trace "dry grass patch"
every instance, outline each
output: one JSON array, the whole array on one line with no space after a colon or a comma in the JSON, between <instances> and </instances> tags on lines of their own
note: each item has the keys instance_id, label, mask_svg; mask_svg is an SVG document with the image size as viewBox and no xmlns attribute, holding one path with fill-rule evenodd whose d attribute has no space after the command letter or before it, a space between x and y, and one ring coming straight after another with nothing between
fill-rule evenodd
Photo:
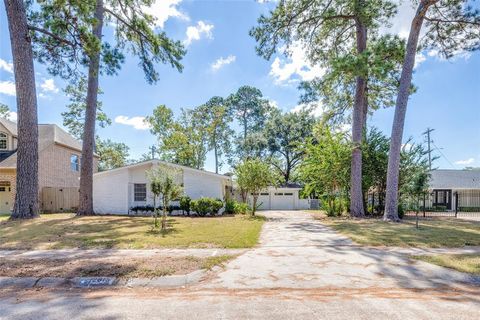
<instances>
[{"instance_id":1,"label":"dry grass patch","mask_svg":"<svg viewBox=\"0 0 480 320\"><path fill-rule=\"evenodd\" d=\"M152 218L144 217L112 216L99 216L77 217L72 214L49 214L33 220L15 221L0 221L0 249L30 249L95 248L148 249L167 247L186 248L207 248L211 247L228 248L248 248L256 245L264 221L263 217L233 216L205 218L189 217L168 217L168 230L164 232L152 230Z\"/></svg>"},{"instance_id":2,"label":"dry grass patch","mask_svg":"<svg viewBox=\"0 0 480 320\"><path fill-rule=\"evenodd\" d=\"M166 257L153 259L131 258L127 259L115 258L99 258L49 259L5 258L0 261L0 276L17 277L59 277L70 278L80 276L96 276L109 277L132 278L136 277L143 278L149 278L166 276L171 275L183 275L201 269L210 269L216 265L220 265L224 262L233 258L235 256L225 256L202 258L187 256L185 257Z\"/></svg>"},{"instance_id":3,"label":"dry grass patch","mask_svg":"<svg viewBox=\"0 0 480 320\"><path fill-rule=\"evenodd\" d=\"M351 238L355 242L362 245L379 246L420 247L453 247L476 246L480 246L480 222L467 221L450 218L438 218L426 220L421 220L419 229L415 229L415 221L411 219L404 219L401 223L385 222L380 219L355 219L342 217L338 218L330 218L324 216L319 212L314 214L314 217L318 219L323 223L331 227L340 233Z\"/></svg>"},{"instance_id":4,"label":"dry grass patch","mask_svg":"<svg viewBox=\"0 0 480 320\"><path fill-rule=\"evenodd\" d=\"M480 255L476 254L461 254L457 255L431 255L413 256L413 258L419 260L459 271L476 275L480 275Z\"/></svg>"}]
</instances>

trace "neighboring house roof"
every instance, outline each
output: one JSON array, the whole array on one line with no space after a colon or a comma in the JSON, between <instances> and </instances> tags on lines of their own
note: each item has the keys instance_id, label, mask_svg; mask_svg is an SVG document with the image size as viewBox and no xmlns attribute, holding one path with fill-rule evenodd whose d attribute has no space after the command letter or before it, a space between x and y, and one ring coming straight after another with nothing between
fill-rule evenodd
<instances>
[{"instance_id":1,"label":"neighboring house roof","mask_svg":"<svg viewBox=\"0 0 480 320\"><path fill-rule=\"evenodd\" d=\"M152 164L153 165L163 164L169 166L189 171L197 172L208 175L214 176L228 180L231 180L231 176L216 173L204 170L189 167L181 165L154 159L155 160L149 160L129 165L122 167L104 171L98 172L94 174L95 176L100 175L108 174L114 172L131 169Z\"/></svg>"},{"instance_id":2,"label":"neighboring house roof","mask_svg":"<svg viewBox=\"0 0 480 320\"><path fill-rule=\"evenodd\" d=\"M431 189L480 189L480 170L451 170L440 169L436 170L432 170L430 173L431 177L430 178L429 185Z\"/></svg>"},{"instance_id":3,"label":"neighboring house roof","mask_svg":"<svg viewBox=\"0 0 480 320\"><path fill-rule=\"evenodd\" d=\"M39 124L38 127L39 142L38 147L40 152L48 146L53 143L81 152L82 150L82 143L74 138L68 133L56 125L54 124ZM0 156L0 168L16 168L17 154L14 150L13 152L6 152ZM4 118L0 118L0 122L9 132L12 136L17 137L17 124ZM95 153L94 156L98 156Z\"/></svg>"},{"instance_id":4,"label":"neighboring house roof","mask_svg":"<svg viewBox=\"0 0 480 320\"><path fill-rule=\"evenodd\" d=\"M17 136L17 125L16 123L4 118L1 118L0 116L0 122L9 132L11 134L14 136Z\"/></svg>"}]
</instances>

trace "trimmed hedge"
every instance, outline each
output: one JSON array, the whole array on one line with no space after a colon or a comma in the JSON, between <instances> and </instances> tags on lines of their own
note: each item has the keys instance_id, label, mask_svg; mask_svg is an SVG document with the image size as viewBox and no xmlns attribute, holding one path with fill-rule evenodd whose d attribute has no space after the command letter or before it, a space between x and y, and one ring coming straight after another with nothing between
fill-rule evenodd
<instances>
[{"instance_id":1,"label":"trimmed hedge","mask_svg":"<svg viewBox=\"0 0 480 320\"><path fill-rule=\"evenodd\" d=\"M130 208L130 211L137 213L140 212L154 212L154 207L150 205L146 205L144 206L135 206ZM167 210L170 214L174 211L177 210L181 210L180 206L176 205L170 205L167 209ZM159 210L163 210L163 206L158 206L157 209Z\"/></svg>"}]
</instances>

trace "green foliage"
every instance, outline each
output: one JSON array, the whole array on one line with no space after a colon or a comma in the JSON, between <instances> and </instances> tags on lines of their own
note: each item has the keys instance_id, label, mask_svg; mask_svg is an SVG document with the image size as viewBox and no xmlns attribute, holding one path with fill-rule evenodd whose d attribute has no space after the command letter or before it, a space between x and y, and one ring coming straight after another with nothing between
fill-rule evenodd
<instances>
[{"instance_id":1,"label":"green foliage","mask_svg":"<svg viewBox=\"0 0 480 320\"><path fill-rule=\"evenodd\" d=\"M332 217L336 216L340 216L345 212L347 211L349 205L348 204L348 198L341 194L338 194L334 195L330 194L323 197L322 196L321 203L321 208L325 211L327 216Z\"/></svg>"},{"instance_id":2,"label":"green foliage","mask_svg":"<svg viewBox=\"0 0 480 320\"><path fill-rule=\"evenodd\" d=\"M123 52L127 51L137 56L148 83L153 83L159 80L159 75L155 68L155 63L169 64L181 72L183 68L180 61L186 52L180 41L174 41L167 37L166 33L155 28L155 19L143 9L152 5L152 0L104 0L103 13L106 21L111 22L115 30L114 42L110 43L103 39L99 40L93 34L92 30L97 21L94 16L97 0L76 0L72 1L56 0L44 0L37 2L35 6L29 6L29 20L31 25L35 56L37 60L48 65L48 71L52 74L71 79L78 75L79 67L88 65L91 57L100 51L101 57L101 65L100 72L110 75L115 74L120 68L124 60Z\"/></svg>"},{"instance_id":3,"label":"green foliage","mask_svg":"<svg viewBox=\"0 0 480 320\"><path fill-rule=\"evenodd\" d=\"M279 177L274 174L268 164L258 159L248 159L239 164L235 169L235 173L236 181L242 193L247 194L245 195L251 194L253 199L252 208L252 215L254 215L256 210L257 200L260 192L270 186L278 185Z\"/></svg>"},{"instance_id":4,"label":"green foliage","mask_svg":"<svg viewBox=\"0 0 480 320\"><path fill-rule=\"evenodd\" d=\"M227 104L231 113L238 122L241 128L241 133L239 133L235 140L235 155L240 161L248 157L259 157L264 149L264 145L257 143L259 139L259 134L263 129L265 123L268 116L272 111L273 108L268 101L263 96L262 92L257 88L249 86L242 86L234 93L227 98Z\"/></svg>"},{"instance_id":5,"label":"green foliage","mask_svg":"<svg viewBox=\"0 0 480 320\"><path fill-rule=\"evenodd\" d=\"M312 138L312 133L315 119L308 110L302 110L298 112L280 113L274 113L267 121L264 135L267 140L267 145L270 156L270 161L273 167L277 170L279 175L283 176L285 183L296 181L295 171L302 160L304 155L304 150L302 147L302 143Z\"/></svg>"},{"instance_id":6,"label":"green foliage","mask_svg":"<svg viewBox=\"0 0 480 320\"><path fill-rule=\"evenodd\" d=\"M10 110L8 106L9 105L3 104L5 103L0 103L0 117L9 120L10 116Z\"/></svg>"},{"instance_id":7,"label":"green foliage","mask_svg":"<svg viewBox=\"0 0 480 320\"><path fill-rule=\"evenodd\" d=\"M208 131L208 123L199 109L189 110L182 110L181 116L175 121L172 111L163 104L154 109L153 114L145 119L150 124L152 134L156 135L158 141L160 158L165 161L187 166L199 169L203 168L208 150L208 142L209 138Z\"/></svg>"},{"instance_id":8,"label":"green foliage","mask_svg":"<svg viewBox=\"0 0 480 320\"><path fill-rule=\"evenodd\" d=\"M96 142L96 152L100 157L98 165L99 172L100 171L108 170L122 167L128 164L129 151L129 147L124 143L113 142L109 139L105 140L102 140L97 137Z\"/></svg>"},{"instance_id":9,"label":"green foliage","mask_svg":"<svg viewBox=\"0 0 480 320\"><path fill-rule=\"evenodd\" d=\"M152 169L147 172L147 176L150 182L150 189L154 197L154 208L157 197L160 197L162 202L162 230L166 230L166 223L167 209L171 201L180 197L183 193L183 189L177 181L178 181L181 174L180 170L171 167L159 166ZM154 210L154 228L158 228L158 210Z\"/></svg>"},{"instance_id":10,"label":"green foliage","mask_svg":"<svg viewBox=\"0 0 480 320\"><path fill-rule=\"evenodd\" d=\"M194 200L191 201L191 206L192 210L196 212L198 216L204 216L208 214L213 215L217 215L220 210L223 206L223 202L219 199L215 199L206 197L203 197L198 199Z\"/></svg>"},{"instance_id":11,"label":"green foliage","mask_svg":"<svg viewBox=\"0 0 480 320\"><path fill-rule=\"evenodd\" d=\"M237 202L235 200L233 207L233 213L235 214L239 214L244 215L252 213L253 211L247 203Z\"/></svg>"},{"instance_id":12,"label":"green foliage","mask_svg":"<svg viewBox=\"0 0 480 320\"><path fill-rule=\"evenodd\" d=\"M191 206L191 201L192 201L190 197L185 195L186 196L182 196L179 201L180 208L182 211L187 213L188 216L190 214Z\"/></svg>"},{"instance_id":13,"label":"green foliage","mask_svg":"<svg viewBox=\"0 0 480 320\"><path fill-rule=\"evenodd\" d=\"M233 199L227 198L225 201L225 213L228 214L234 214L235 205L237 202Z\"/></svg>"},{"instance_id":14,"label":"green foliage","mask_svg":"<svg viewBox=\"0 0 480 320\"><path fill-rule=\"evenodd\" d=\"M331 197L341 193L347 193L349 188L350 168L351 151L347 136L341 132L336 132L325 126L318 124L314 130L314 139L307 142L304 147L305 151L304 159L299 169L300 180L304 182L305 186L304 193L318 197Z\"/></svg>"},{"instance_id":15,"label":"green foliage","mask_svg":"<svg viewBox=\"0 0 480 320\"><path fill-rule=\"evenodd\" d=\"M69 98L70 102L67 106L67 111L62 112L61 114L63 118L63 125L67 128L68 132L78 140L82 140L84 129L86 105L87 87L87 79L82 75L81 77L74 79L68 84L64 90L64 92ZM111 124L111 119L102 111L102 102L97 100L97 107L96 120L99 126L103 128ZM97 93L104 94L100 89Z\"/></svg>"}]
</instances>

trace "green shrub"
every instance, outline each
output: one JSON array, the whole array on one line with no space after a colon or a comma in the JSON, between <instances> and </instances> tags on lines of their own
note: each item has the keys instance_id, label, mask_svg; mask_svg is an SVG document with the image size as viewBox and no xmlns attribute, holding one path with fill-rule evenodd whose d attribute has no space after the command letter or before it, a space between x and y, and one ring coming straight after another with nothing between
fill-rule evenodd
<instances>
[{"instance_id":1,"label":"green shrub","mask_svg":"<svg viewBox=\"0 0 480 320\"><path fill-rule=\"evenodd\" d=\"M220 199L213 199L211 202L211 213L214 214L218 214L221 209L223 206L223 201Z\"/></svg>"},{"instance_id":2,"label":"green shrub","mask_svg":"<svg viewBox=\"0 0 480 320\"><path fill-rule=\"evenodd\" d=\"M339 196L326 196L321 199L321 208L325 211L327 216L332 217L337 216L341 216L346 210L348 206L347 205L346 201L343 197Z\"/></svg>"},{"instance_id":3,"label":"green shrub","mask_svg":"<svg viewBox=\"0 0 480 320\"><path fill-rule=\"evenodd\" d=\"M191 201L192 201L190 197L188 196L182 196L179 201L179 205L181 210L185 213L186 212L188 216L190 214L191 206Z\"/></svg>"},{"instance_id":4,"label":"green shrub","mask_svg":"<svg viewBox=\"0 0 480 320\"><path fill-rule=\"evenodd\" d=\"M196 212L198 216L204 216L208 214L215 215L213 214L218 214L219 210L223 207L223 203L220 199L216 199L205 197L203 197L196 200L192 200L191 203L191 209Z\"/></svg>"},{"instance_id":5,"label":"green shrub","mask_svg":"<svg viewBox=\"0 0 480 320\"><path fill-rule=\"evenodd\" d=\"M226 199L225 204L225 213L228 214L233 214L236 212L234 212L236 201L233 199Z\"/></svg>"},{"instance_id":6,"label":"green shrub","mask_svg":"<svg viewBox=\"0 0 480 320\"><path fill-rule=\"evenodd\" d=\"M461 205L458 209L458 211L469 212L480 212L480 207L461 207Z\"/></svg>"},{"instance_id":7,"label":"green shrub","mask_svg":"<svg viewBox=\"0 0 480 320\"><path fill-rule=\"evenodd\" d=\"M234 214L240 214L244 215L252 212L252 211L248 204L239 202L235 202L234 205Z\"/></svg>"}]
</instances>

